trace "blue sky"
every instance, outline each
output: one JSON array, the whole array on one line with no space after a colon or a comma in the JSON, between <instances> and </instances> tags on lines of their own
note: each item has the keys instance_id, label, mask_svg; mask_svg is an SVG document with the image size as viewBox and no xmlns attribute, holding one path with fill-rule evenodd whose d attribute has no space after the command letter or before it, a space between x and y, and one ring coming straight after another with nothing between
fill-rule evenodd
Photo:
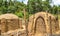
<instances>
[{"instance_id":1,"label":"blue sky","mask_svg":"<svg viewBox=\"0 0 60 36\"><path fill-rule=\"evenodd\" d=\"M52 6L53 4L56 5L60 5L60 0L53 0ZM27 4L27 1L29 0L23 0L25 4ZM22 1L22 0L18 0L21 1Z\"/></svg>"}]
</instances>

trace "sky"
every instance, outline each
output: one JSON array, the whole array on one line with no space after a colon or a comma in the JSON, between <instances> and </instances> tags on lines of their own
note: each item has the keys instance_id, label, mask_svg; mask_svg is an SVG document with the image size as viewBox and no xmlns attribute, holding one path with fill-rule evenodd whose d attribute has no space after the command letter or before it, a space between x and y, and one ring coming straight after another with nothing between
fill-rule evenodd
<instances>
[{"instance_id":1,"label":"sky","mask_svg":"<svg viewBox=\"0 0 60 36\"><path fill-rule=\"evenodd\" d=\"M52 4L59 5L60 5L60 0L53 0L54 3Z\"/></svg>"},{"instance_id":2,"label":"sky","mask_svg":"<svg viewBox=\"0 0 60 36\"><path fill-rule=\"evenodd\" d=\"M52 6L53 4L56 5L60 5L60 0L51 0L53 1ZM28 0L23 0L25 2L23 3L27 4ZM23 1L21 0L19 0L17 1Z\"/></svg>"},{"instance_id":3,"label":"sky","mask_svg":"<svg viewBox=\"0 0 60 36\"><path fill-rule=\"evenodd\" d=\"M27 4L28 0L17 0L20 1L24 1L25 4Z\"/></svg>"}]
</instances>

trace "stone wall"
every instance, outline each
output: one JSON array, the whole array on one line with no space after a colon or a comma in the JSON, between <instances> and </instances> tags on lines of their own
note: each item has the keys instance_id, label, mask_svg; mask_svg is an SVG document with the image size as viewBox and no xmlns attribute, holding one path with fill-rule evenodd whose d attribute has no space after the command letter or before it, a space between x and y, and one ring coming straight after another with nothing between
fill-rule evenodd
<instances>
[{"instance_id":1,"label":"stone wall","mask_svg":"<svg viewBox=\"0 0 60 36\"><path fill-rule=\"evenodd\" d=\"M21 23L22 25L22 22L18 19L1 19L1 32L3 33L9 31L18 29L22 27Z\"/></svg>"},{"instance_id":2,"label":"stone wall","mask_svg":"<svg viewBox=\"0 0 60 36\"><path fill-rule=\"evenodd\" d=\"M1 19L1 30L2 34L3 32L7 32L6 25L6 19Z\"/></svg>"}]
</instances>

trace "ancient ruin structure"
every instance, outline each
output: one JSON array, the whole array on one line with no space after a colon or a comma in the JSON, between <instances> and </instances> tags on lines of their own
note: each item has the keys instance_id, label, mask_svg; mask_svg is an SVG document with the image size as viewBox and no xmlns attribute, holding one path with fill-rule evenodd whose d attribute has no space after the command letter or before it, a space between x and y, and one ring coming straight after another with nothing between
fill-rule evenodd
<instances>
[{"instance_id":1,"label":"ancient ruin structure","mask_svg":"<svg viewBox=\"0 0 60 36\"><path fill-rule=\"evenodd\" d=\"M13 30L15 30L21 27L22 26L21 23L21 19L19 19L19 17L13 14L4 14L0 15L0 23L1 27L0 25L1 31L2 33Z\"/></svg>"},{"instance_id":2,"label":"ancient ruin structure","mask_svg":"<svg viewBox=\"0 0 60 36\"><path fill-rule=\"evenodd\" d=\"M9 35L9 36L26 36L27 33L28 33L28 36L45 36L46 34L55 34L59 29L58 19L56 19L56 17L53 16L52 14L46 12L38 12L38 13L36 13L29 17L29 22L28 22L28 26L26 26L27 23L24 23L24 19L23 22L22 21L20 18L13 14L3 14L3 15L0 15L0 30L1 30L2 36L4 34L4 36L8 36ZM23 29L20 29L22 26L25 27ZM28 28L27 32L26 31L27 28ZM25 25L22 25L25 24ZM45 34L45 35L42 34ZM8 31L10 31L8 32ZM22 23L23 23L23 24ZM17 35L18 34L18 35Z\"/></svg>"},{"instance_id":3,"label":"ancient ruin structure","mask_svg":"<svg viewBox=\"0 0 60 36\"><path fill-rule=\"evenodd\" d=\"M30 35L30 36L36 34L34 35L38 34L42 33L41 34L47 33L51 34L49 33L54 33L59 30L59 25L56 19L52 14L44 12L39 12L33 15L29 18L28 31Z\"/></svg>"}]
</instances>

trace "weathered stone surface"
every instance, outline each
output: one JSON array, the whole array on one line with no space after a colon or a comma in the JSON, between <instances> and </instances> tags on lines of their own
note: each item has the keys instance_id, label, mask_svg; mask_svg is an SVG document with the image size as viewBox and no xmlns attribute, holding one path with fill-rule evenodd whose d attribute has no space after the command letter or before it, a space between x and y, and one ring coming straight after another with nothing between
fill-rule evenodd
<instances>
[{"instance_id":1,"label":"weathered stone surface","mask_svg":"<svg viewBox=\"0 0 60 36\"><path fill-rule=\"evenodd\" d=\"M60 30L58 29L59 28L59 24L56 24L56 18L52 14L49 13L46 13L46 12L39 12L33 15L29 18L28 31L29 31L29 33L36 34L37 32L36 31L39 30L39 31L43 31L39 33L42 33L43 32L43 33L51 33L52 32L52 33L55 33L57 30ZM40 28L35 27L38 25ZM38 18L42 18L37 21ZM45 27L42 27L42 26L45 26ZM44 32L44 30L47 32ZM41 19L43 19L43 21ZM51 22L51 23L50 22ZM44 24L43 23L44 23ZM43 24L43 25L42 24Z\"/></svg>"},{"instance_id":2,"label":"weathered stone surface","mask_svg":"<svg viewBox=\"0 0 60 36\"><path fill-rule=\"evenodd\" d=\"M26 36L26 29L15 29L17 30L12 31L14 30L6 32L1 34L1 36ZM24 28L25 28L25 27L24 26Z\"/></svg>"},{"instance_id":3,"label":"weathered stone surface","mask_svg":"<svg viewBox=\"0 0 60 36\"><path fill-rule=\"evenodd\" d=\"M4 15L0 15L0 21L1 19L0 24L1 22L0 26L1 25L0 29L1 27L1 32L3 33L11 30L15 30L22 27L21 23L22 25L21 19L17 16L13 14L2 14Z\"/></svg>"}]
</instances>

